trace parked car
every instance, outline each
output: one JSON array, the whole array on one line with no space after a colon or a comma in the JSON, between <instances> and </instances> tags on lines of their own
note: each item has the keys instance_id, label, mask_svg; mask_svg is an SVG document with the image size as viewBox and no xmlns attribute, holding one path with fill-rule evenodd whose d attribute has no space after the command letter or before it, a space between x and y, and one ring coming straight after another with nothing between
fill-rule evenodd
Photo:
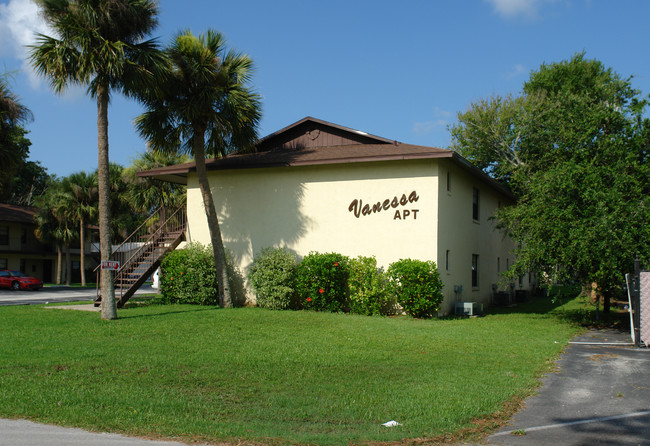
<instances>
[{"instance_id":1,"label":"parked car","mask_svg":"<svg viewBox=\"0 0 650 446\"><path fill-rule=\"evenodd\" d=\"M5 288L10 288L14 290L27 289L37 290L43 287L43 282L39 279L28 276L19 271L9 270L0 270L0 287Z\"/></svg>"}]
</instances>

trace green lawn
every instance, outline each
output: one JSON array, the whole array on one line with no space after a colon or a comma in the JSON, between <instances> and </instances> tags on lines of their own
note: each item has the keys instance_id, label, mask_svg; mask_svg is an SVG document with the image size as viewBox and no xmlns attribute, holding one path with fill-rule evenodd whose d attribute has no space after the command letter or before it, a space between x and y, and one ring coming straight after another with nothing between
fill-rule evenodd
<instances>
[{"instance_id":1,"label":"green lawn","mask_svg":"<svg viewBox=\"0 0 650 446\"><path fill-rule=\"evenodd\" d=\"M501 412L508 403L528 394L578 328L569 321L567 306L552 308L548 299L480 318L417 321L409 318L378 318L336 314L264 310L259 308L221 309L191 306L148 305L120 310L118 321L101 321L97 313L45 309L38 306L0 306L0 416L151 437L201 441L262 442L276 444L342 444L438 437L472 430L474 420ZM381 423L396 419L402 426L382 428Z\"/></svg>"}]
</instances>

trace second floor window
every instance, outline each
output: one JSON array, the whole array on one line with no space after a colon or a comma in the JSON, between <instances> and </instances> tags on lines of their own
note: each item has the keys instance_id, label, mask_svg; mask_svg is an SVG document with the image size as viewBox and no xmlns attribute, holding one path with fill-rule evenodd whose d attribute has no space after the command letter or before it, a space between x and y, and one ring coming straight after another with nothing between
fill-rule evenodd
<instances>
[{"instance_id":1,"label":"second floor window","mask_svg":"<svg viewBox=\"0 0 650 446\"><path fill-rule=\"evenodd\" d=\"M9 243L9 228L6 226L0 226L0 245L8 245Z\"/></svg>"},{"instance_id":2,"label":"second floor window","mask_svg":"<svg viewBox=\"0 0 650 446\"><path fill-rule=\"evenodd\" d=\"M479 191L477 188L473 188L473 195L472 212L472 216L473 220L478 221L479 221Z\"/></svg>"}]
</instances>

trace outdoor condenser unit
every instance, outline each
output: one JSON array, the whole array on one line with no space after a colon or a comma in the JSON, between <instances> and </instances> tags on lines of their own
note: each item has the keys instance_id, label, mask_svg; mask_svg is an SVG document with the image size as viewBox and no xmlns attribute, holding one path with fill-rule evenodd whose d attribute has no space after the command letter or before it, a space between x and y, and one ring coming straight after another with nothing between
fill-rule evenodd
<instances>
[{"instance_id":1,"label":"outdoor condenser unit","mask_svg":"<svg viewBox=\"0 0 650 446\"><path fill-rule=\"evenodd\" d=\"M455 302L455 314L461 316L473 316L477 315L482 314L483 308L483 304L475 302Z\"/></svg>"}]
</instances>

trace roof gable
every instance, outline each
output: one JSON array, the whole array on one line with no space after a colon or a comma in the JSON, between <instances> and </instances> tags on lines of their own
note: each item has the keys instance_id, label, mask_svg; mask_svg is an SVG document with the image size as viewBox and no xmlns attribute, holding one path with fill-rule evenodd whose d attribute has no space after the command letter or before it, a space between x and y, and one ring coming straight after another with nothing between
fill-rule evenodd
<instances>
[{"instance_id":1,"label":"roof gable","mask_svg":"<svg viewBox=\"0 0 650 446\"><path fill-rule=\"evenodd\" d=\"M307 117L259 140L256 145L257 151L262 152L281 149L306 149L323 147L342 146L361 144L392 144L393 141L363 132L310 117Z\"/></svg>"},{"instance_id":2,"label":"roof gable","mask_svg":"<svg viewBox=\"0 0 650 446\"><path fill-rule=\"evenodd\" d=\"M259 140L256 144L257 151L252 153L232 154L221 158L205 160L207 170L222 170L345 164L357 163L435 159L448 159L457 164L474 176L507 195L512 196L510 191L459 155L451 150L402 143L310 117L307 117ZM179 184L187 184L187 175L197 170L194 162L174 165L137 173L138 176L148 176Z\"/></svg>"}]
</instances>

